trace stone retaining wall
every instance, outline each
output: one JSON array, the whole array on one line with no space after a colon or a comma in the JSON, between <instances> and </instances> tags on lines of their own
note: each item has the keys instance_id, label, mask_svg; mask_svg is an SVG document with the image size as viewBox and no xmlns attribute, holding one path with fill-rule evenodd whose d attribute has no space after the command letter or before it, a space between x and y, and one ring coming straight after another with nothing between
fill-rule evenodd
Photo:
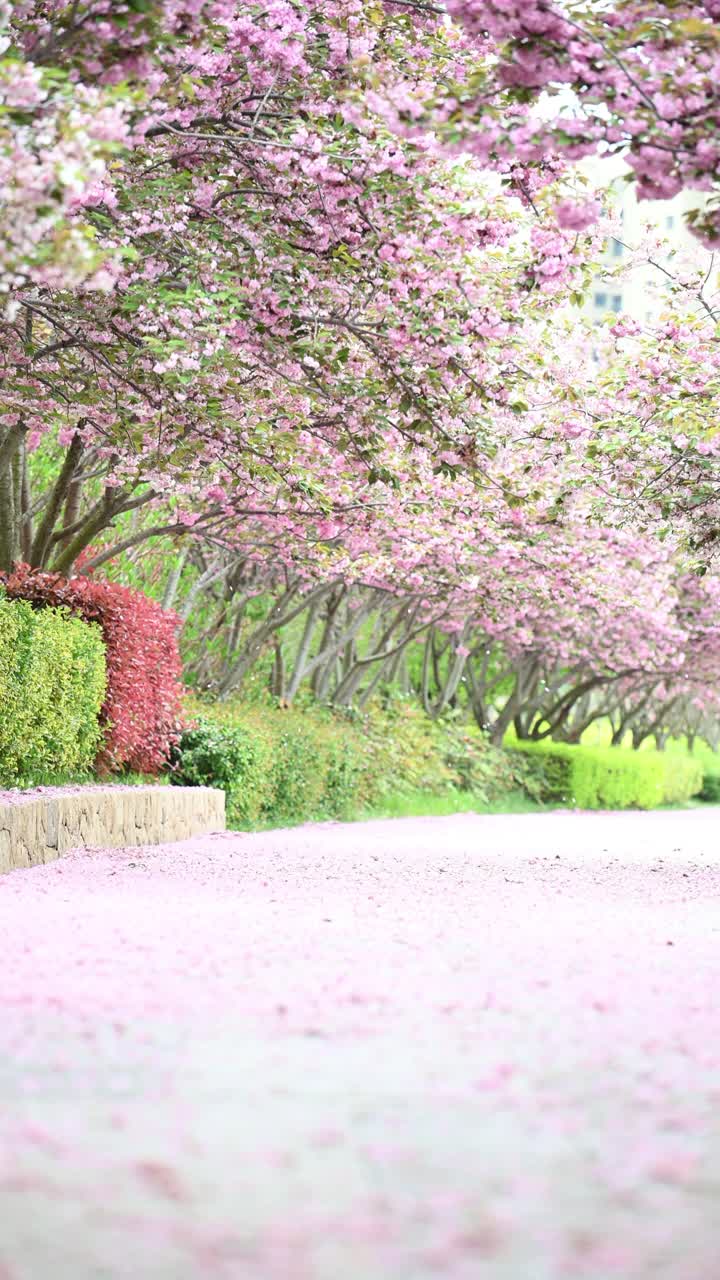
<instances>
[{"instance_id":1,"label":"stone retaining wall","mask_svg":"<svg viewBox=\"0 0 720 1280\"><path fill-rule=\"evenodd\" d=\"M106 786L79 790L29 794L7 802L0 801L0 873L48 862L75 848L131 846L166 843L225 829L225 797L223 791L202 787L140 786L136 787Z\"/></svg>"}]
</instances>

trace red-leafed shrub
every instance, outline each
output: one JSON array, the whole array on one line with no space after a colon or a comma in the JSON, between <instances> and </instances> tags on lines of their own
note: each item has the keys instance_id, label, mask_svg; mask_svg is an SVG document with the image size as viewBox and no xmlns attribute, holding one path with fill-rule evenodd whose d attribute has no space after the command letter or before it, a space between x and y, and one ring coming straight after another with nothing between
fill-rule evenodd
<instances>
[{"instance_id":1,"label":"red-leafed shrub","mask_svg":"<svg viewBox=\"0 0 720 1280\"><path fill-rule=\"evenodd\" d=\"M177 736L182 693L181 668L177 639L178 618L141 593L114 583L81 577L66 578L20 565L10 573L0 573L0 581L8 598L26 599L35 607L65 605L80 618L100 624L106 648L108 688L101 716L106 736L96 764L100 772L127 769L147 774L158 773L166 763Z\"/></svg>"}]
</instances>

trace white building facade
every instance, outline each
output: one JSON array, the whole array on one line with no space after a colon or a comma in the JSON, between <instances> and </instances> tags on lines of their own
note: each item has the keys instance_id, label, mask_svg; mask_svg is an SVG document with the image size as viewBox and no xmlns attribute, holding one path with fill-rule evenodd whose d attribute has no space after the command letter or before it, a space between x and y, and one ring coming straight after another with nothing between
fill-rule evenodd
<instances>
[{"instance_id":1,"label":"white building facade","mask_svg":"<svg viewBox=\"0 0 720 1280\"><path fill-rule=\"evenodd\" d=\"M619 219L617 234L609 239L605 256L605 273L595 281L587 306L589 317L594 323L600 323L612 314L626 313L639 323L651 323L662 310L672 282L663 269L672 275L681 258L691 256L695 260L703 251L686 226L685 214L702 202L699 192L683 191L671 200L638 202L634 184L624 179L631 172L623 162L608 160L585 167L585 173L597 188L607 190L606 201ZM648 248L644 254L637 252L644 246Z\"/></svg>"}]
</instances>

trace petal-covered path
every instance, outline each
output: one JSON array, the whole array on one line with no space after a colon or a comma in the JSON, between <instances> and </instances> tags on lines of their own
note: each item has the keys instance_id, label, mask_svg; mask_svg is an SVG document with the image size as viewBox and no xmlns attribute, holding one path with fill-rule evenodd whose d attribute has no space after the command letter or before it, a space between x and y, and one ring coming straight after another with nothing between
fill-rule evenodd
<instances>
[{"instance_id":1,"label":"petal-covered path","mask_svg":"<svg viewBox=\"0 0 720 1280\"><path fill-rule=\"evenodd\" d=\"M718 1280L720 1266L720 813L700 810L684 813L471 817L325 826L258 835L219 836L158 849L84 853L0 879L0 1280L484 1280L611 1280Z\"/></svg>"}]
</instances>

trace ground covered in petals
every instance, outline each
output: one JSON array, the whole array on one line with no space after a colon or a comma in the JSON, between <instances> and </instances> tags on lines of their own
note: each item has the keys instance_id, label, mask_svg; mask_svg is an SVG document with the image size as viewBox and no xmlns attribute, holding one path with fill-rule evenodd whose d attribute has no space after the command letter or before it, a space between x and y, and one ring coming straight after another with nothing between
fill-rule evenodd
<instances>
[{"instance_id":1,"label":"ground covered in petals","mask_svg":"<svg viewBox=\"0 0 720 1280\"><path fill-rule=\"evenodd\" d=\"M718 812L709 809L683 813L454 817L211 837L157 849L85 852L0 879L3 976L0 992L0 1280L432 1280L557 1280L564 1276L598 1280L708 1280L720 1274L720 981Z\"/></svg>"}]
</instances>

